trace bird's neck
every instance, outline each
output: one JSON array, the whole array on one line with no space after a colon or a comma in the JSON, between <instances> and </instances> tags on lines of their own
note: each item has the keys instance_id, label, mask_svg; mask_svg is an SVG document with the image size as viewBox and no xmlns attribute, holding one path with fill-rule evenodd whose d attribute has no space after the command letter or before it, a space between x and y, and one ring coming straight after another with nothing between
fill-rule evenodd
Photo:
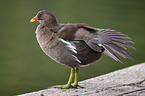
<instances>
[{"instance_id":1,"label":"bird's neck","mask_svg":"<svg viewBox=\"0 0 145 96\"><path fill-rule=\"evenodd\" d=\"M55 27L59 25L57 19L55 17L54 19L44 20L39 21L40 23L41 24L50 28Z\"/></svg>"}]
</instances>

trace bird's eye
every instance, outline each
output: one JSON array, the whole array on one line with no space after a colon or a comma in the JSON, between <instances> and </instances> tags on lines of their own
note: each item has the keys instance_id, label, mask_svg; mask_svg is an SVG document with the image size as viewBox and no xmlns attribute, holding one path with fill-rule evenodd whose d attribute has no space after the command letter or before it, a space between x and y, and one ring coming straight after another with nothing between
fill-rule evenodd
<instances>
[{"instance_id":1,"label":"bird's eye","mask_svg":"<svg viewBox=\"0 0 145 96\"><path fill-rule=\"evenodd\" d=\"M41 15L43 14L39 13L37 17L38 17L38 20L41 20Z\"/></svg>"}]
</instances>

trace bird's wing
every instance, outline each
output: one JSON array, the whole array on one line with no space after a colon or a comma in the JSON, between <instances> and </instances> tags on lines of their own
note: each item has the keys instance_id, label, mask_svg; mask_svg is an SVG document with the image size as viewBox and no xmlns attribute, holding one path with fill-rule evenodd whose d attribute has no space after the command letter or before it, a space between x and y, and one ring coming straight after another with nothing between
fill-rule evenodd
<instances>
[{"instance_id":1,"label":"bird's wing","mask_svg":"<svg viewBox=\"0 0 145 96\"><path fill-rule=\"evenodd\" d=\"M83 39L94 51L101 52L102 50L101 48L103 47L105 49L104 53L110 57L116 60L117 61L121 61L119 62L123 63L119 57L120 56L124 58L129 58L127 59L134 60L127 54L131 54L128 50L127 52L127 47L132 49L136 49L130 45L128 44L134 44L134 42L130 41L132 39L126 36L128 35L123 34L119 32L115 32L115 30L105 29L99 29L95 28L85 25L82 26L78 26L81 28L76 32L75 36L76 35L75 39Z\"/></svg>"},{"instance_id":2,"label":"bird's wing","mask_svg":"<svg viewBox=\"0 0 145 96\"><path fill-rule=\"evenodd\" d=\"M65 27L63 27L59 30L58 34L60 34L60 37L69 42L70 41L77 41L81 40L85 41L88 46L92 49L97 52L103 52L103 50L105 54L114 59L117 61L121 61L119 62L123 63L120 58L119 56L124 57L122 58L127 58L131 60L134 60L127 54L131 54L129 53L131 52L127 51L127 47L132 49L136 49L130 45L128 44L134 44L134 42L130 41L132 39L126 36L128 35L123 34L119 32L115 32L115 30L105 29L100 29L91 27L85 24L68 24L70 25L65 25ZM104 50L105 48L105 52Z\"/></svg>"}]
</instances>

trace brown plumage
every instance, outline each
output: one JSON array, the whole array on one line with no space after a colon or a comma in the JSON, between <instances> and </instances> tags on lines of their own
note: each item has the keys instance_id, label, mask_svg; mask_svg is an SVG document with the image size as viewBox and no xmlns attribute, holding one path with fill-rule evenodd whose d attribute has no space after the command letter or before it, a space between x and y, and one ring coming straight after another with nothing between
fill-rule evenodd
<instances>
[{"instance_id":1,"label":"brown plumage","mask_svg":"<svg viewBox=\"0 0 145 96\"><path fill-rule=\"evenodd\" d=\"M36 30L36 36L39 44L42 49L45 53L47 55L57 62L78 70L79 67L89 65L98 60L99 60L102 54L103 53L107 54L110 57L122 63L123 63L120 58L119 56L133 60L128 54L130 54L131 53L125 49L127 49L126 47L130 48L135 49L135 48L128 44L135 44L131 41L131 38L127 37L128 36L119 32L115 32L114 30L104 29L100 29L91 27L85 24L59 24L55 16L51 13L45 10L43 10L38 12L36 16L32 19L31 18L31 22L38 21L40 22ZM62 86L58 88L65 88L67 87ZM68 83L69 87L69 88L71 87Z\"/></svg>"}]
</instances>

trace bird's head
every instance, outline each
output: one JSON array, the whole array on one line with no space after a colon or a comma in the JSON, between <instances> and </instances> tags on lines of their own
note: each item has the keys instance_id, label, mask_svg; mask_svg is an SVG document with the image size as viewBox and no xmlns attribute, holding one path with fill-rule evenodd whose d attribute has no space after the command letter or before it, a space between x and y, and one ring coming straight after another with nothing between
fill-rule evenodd
<instances>
[{"instance_id":1,"label":"bird's head","mask_svg":"<svg viewBox=\"0 0 145 96\"><path fill-rule=\"evenodd\" d=\"M31 19L30 22L40 21L38 22L43 23L45 23L43 24L49 25L57 23L57 19L56 19L55 15L50 12L46 10L42 10L38 12L36 16Z\"/></svg>"}]
</instances>

